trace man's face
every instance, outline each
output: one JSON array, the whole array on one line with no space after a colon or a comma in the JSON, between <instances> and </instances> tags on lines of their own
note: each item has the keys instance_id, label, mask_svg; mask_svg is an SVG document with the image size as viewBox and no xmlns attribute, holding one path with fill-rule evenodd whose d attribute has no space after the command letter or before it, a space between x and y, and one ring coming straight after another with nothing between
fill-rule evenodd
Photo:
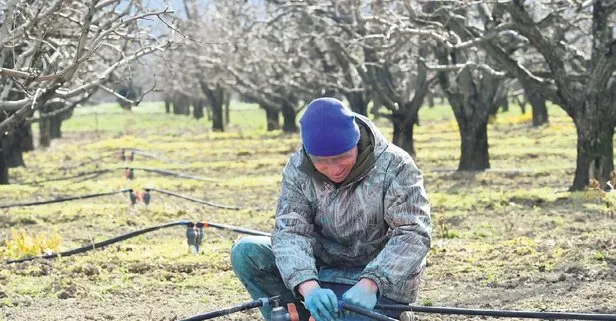
<instances>
[{"instance_id":1,"label":"man's face","mask_svg":"<svg viewBox=\"0 0 616 321\"><path fill-rule=\"evenodd\" d=\"M356 147L344 153L332 156L323 157L319 156L309 155L316 169L321 173L326 176L332 181L339 184L347 178L356 162L358 151L357 147Z\"/></svg>"}]
</instances>

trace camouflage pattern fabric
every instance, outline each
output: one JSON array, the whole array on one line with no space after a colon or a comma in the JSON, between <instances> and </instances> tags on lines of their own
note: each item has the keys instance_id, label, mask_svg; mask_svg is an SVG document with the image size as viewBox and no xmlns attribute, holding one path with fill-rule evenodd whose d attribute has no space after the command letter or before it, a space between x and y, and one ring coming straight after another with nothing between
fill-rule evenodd
<instances>
[{"instance_id":1,"label":"camouflage pattern fabric","mask_svg":"<svg viewBox=\"0 0 616 321\"><path fill-rule=\"evenodd\" d=\"M394 145L389 143L371 121L360 115L356 115L356 122L364 128L372 143L372 163L363 172L338 186L314 172L314 168L303 150L295 152L283 170L282 190L276 214L276 228L272 238L272 244L277 266L287 288L295 291L297 285L308 280L352 284L362 277L370 278L377 283L380 295L399 302L412 303L416 297L420 279L431 242L431 225L429 201L423 185L423 177L410 155Z\"/></svg>"}]
</instances>

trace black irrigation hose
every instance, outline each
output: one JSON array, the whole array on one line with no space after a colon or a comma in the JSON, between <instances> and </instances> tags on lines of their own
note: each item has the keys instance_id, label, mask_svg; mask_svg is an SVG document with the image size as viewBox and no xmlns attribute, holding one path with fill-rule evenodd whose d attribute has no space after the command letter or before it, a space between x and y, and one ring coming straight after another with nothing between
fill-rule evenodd
<instances>
[{"instance_id":1,"label":"black irrigation hose","mask_svg":"<svg viewBox=\"0 0 616 321\"><path fill-rule=\"evenodd\" d=\"M222 316L225 316L234 313L248 310L256 308L263 306L267 302L269 305L270 299L263 299L257 300L245 303L231 307L213 311L203 314L198 315L185 319L178 320L181 321L199 321L206 320Z\"/></svg>"},{"instance_id":2,"label":"black irrigation hose","mask_svg":"<svg viewBox=\"0 0 616 321\"><path fill-rule=\"evenodd\" d=\"M96 176L110 172L117 169L102 169L104 170L100 170L87 172L80 173L72 176L65 177L61 177L44 180L38 181L34 181L19 183L21 185L34 185L42 183L60 181L64 180L68 180L85 176L95 175Z\"/></svg>"},{"instance_id":3,"label":"black irrigation hose","mask_svg":"<svg viewBox=\"0 0 616 321\"><path fill-rule=\"evenodd\" d=\"M398 321L398 320L382 314L369 310L365 309L361 307L350 304L347 303L341 300L339 302L339 306L341 309L345 309L354 312L368 317L374 320L381 321Z\"/></svg>"},{"instance_id":4,"label":"black irrigation hose","mask_svg":"<svg viewBox=\"0 0 616 321\"><path fill-rule=\"evenodd\" d=\"M133 152L134 154L143 156L162 161L166 162L177 163L182 164L183 162L173 159L169 158L165 156L154 153L139 149L133 148L123 148L123 150Z\"/></svg>"},{"instance_id":5,"label":"black irrigation hose","mask_svg":"<svg viewBox=\"0 0 616 321\"><path fill-rule=\"evenodd\" d=\"M582 313L556 312L514 311L498 310L476 309L471 309L440 307L414 306L407 305L385 304L377 304L376 307L380 309L387 309L401 311L408 311L441 314L466 315L519 318L549 319L553 320L560 319L583 320L616 320L616 314L604 314Z\"/></svg>"},{"instance_id":6,"label":"black irrigation hose","mask_svg":"<svg viewBox=\"0 0 616 321\"><path fill-rule=\"evenodd\" d=\"M50 259L60 257L65 257L77 254L86 252L97 248L101 248L106 246L112 244L134 237L150 232L161 229L181 225L185 225L188 223L185 221L179 221L151 227L127 233L120 236L96 243L85 246L75 249L63 252L40 256L23 258L19 259L6 261L7 264L18 263L29 261L37 259Z\"/></svg>"},{"instance_id":7,"label":"black irrigation hose","mask_svg":"<svg viewBox=\"0 0 616 321\"><path fill-rule=\"evenodd\" d=\"M185 220L172 222L161 225L146 228L131 232L103 241L67 251L54 254L11 260L5 262L6 264L19 263L41 258L42 259L52 259L58 257L64 257L86 252L93 249L100 248L150 232L170 227L181 225L191 227L195 226L200 227L211 227L230 230L238 233L250 235L271 236L270 233L224 224L209 222L199 222L195 223Z\"/></svg>"},{"instance_id":8,"label":"black irrigation hose","mask_svg":"<svg viewBox=\"0 0 616 321\"><path fill-rule=\"evenodd\" d=\"M210 182L217 182L217 180L195 176L180 172L176 172L165 170L152 168L134 167L127 167L128 169L139 170L156 173L168 176L174 176L182 178L192 179L201 181Z\"/></svg>"},{"instance_id":9,"label":"black irrigation hose","mask_svg":"<svg viewBox=\"0 0 616 321\"><path fill-rule=\"evenodd\" d=\"M616 320L616 315L602 314L551 312L515 311L493 310L483 310L440 307L430 307L389 304L377 304L375 308L402 311L408 311L443 314L472 315L480 316L545 319L553 320L560 319L587 320ZM180 320L181 321L197 321L206 320L222 316L263 306L267 302L269 303L277 299L274 297L267 299L264 298L232 307L214 311ZM351 311L378 321L398 321L398 320L382 314L339 300L338 304L341 309Z\"/></svg>"},{"instance_id":10,"label":"black irrigation hose","mask_svg":"<svg viewBox=\"0 0 616 321\"><path fill-rule=\"evenodd\" d=\"M239 227L223 224L208 222L202 222L203 226L206 227L212 227L223 230L230 230L238 233L257 236L271 236L271 233L264 232L256 230Z\"/></svg>"},{"instance_id":11,"label":"black irrigation hose","mask_svg":"<svg viewBox=\"0 0 616 321\"><path fill-rule=\"evenodd\" d=\"M0 205L0 209L10 208L15 207L19 207L40 205L47 204L64 202L74 200L82 199L86 199L98 197L111 195L123 193L132 191L132 189L124 189L119 191L99 193L83 195L78 196L64 197L57 198L53 200L39 201L23 203L19 203Z\"/></svg>"},{"instance_id":12,"label":"black irrigation hose","mask_svg":"<svg viewBox=\"0 0 616 321\"><path fill-rule=\"evenodd\" d=\"M219 204L204 200L202 200L188 196L169 191L155 188L146 188L146 191L155 191L164 194L192 201L198 203L203 204L214 207L233 210L242 210L242 208L241 207L231 206Z\"/></svg>"},{"instance_id":13,"label":"black irrigation hose","mask_svg":"<svg viewBox=\"0 0 616 321\"><path fill-rule=\"evenodd\" d=\"M93 158L73 166L67 167L63 167L63 169L71 169L80 167L106 158L116 156L116 152L112 151L105 153L97 157Z\"/></svg>"},{"instance_id":14,"label":"black irrigation hose","mask_svg":"<svg viewBox=\"0 0 616 321\"><path fill-rule=\"evenodd\" d=\"M208 182L216 182L216 180L212 179L195 176L180 172L175 172L166 170L150 168L140 167L119 167L117 168L105 169L94 171L80 173L72 176L68 176L53 178L39 181L23 182L18 184L23 185L34 185L42 183L60 181L73 179L92 175L88 178L94 178L106 173L118 170L124 169L143 170L141 171L156 173L161 174L167 176L174 176L182 178L191 179Z\"/></svg>"}]
</instances>

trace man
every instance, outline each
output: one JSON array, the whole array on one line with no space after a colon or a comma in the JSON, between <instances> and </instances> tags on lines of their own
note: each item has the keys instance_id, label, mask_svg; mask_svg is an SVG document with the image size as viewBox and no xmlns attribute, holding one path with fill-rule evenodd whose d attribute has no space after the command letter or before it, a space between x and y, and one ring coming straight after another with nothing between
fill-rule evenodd
<instances>
[{"instance_id":1,"label":"man","mask_svg":"<svg viewBox=\"0 0 616 321\"><path fill-rule=\"evenodd\" d=\"M303 148L294 153L283 170L282 190L277 209L275 231L272 237L245 237L233 246L231 257L232 264L235 272L253 298L281 295L284 302L295 302L303 321L312 314L317 321L348 320L363 320L360 316L344 314L338 308L338 299L372 310L377 303L409 304L415 301L431 240L430 206L423 185L423 178L410 155L387 141L370 120L349 110L339 100L332 98L320 98L311 102L300 120ZM270 309L261 308L265 320L270 320ZM400 314L392 311L377 311L396 317Z\"/></svg>"}]
</instances>

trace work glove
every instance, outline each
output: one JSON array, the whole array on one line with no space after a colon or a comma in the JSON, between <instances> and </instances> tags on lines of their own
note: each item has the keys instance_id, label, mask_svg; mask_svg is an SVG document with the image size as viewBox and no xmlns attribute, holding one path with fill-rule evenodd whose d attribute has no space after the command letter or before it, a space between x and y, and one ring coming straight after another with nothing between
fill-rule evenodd
<instances>
[{"instance_id":1,"label":"work glove","mask_svg":"<svg viewBox=\"0 0 616 321\"><path fill-rule=\"evenodd\" d=\"M315 319L318 321L330 321L337 320L339 316L338 300L334 292L331 289L317 288L309 292L305 298L304 305Z\"/></svg>"},{"instance_id":2,"label":"work glove","mask_svg":"<svg viewBox=\"0 0 616 321\"><path fill-rule=\"evenodd\" d=\"M371 289L364 285L358 283L352 287L343 294L342 299L344 302L364 308L368 310L373 310L377 302L377 295ZM352 315L349 310L345 310L343 315L347 316Z\"/></svg>"}]
</instances>

